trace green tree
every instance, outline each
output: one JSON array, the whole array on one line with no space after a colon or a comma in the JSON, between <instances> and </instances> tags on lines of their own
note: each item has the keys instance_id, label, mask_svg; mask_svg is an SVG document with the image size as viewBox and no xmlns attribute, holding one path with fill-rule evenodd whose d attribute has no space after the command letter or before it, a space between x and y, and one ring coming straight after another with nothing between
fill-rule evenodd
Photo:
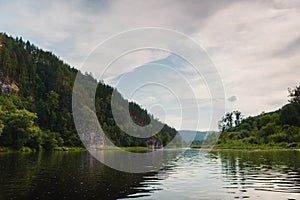
<instances>
[{"instance_id":1,"label":"green tree","mask_svg":"<svg viewBox=\"0 0 300 200\"><path fill-rule=\"evenodd\" d=\"M42 127L46 129L49 129L53 131L57 131L58 127L57 128L58 115L57 117L59 105L59 96L56 92L51 90L52 91L48 92L45 96L45 99L41 99L39 102L38 106L38 110L39 122L40 122Z\"/></svg>"},{"instance_id":2,"label":"green tree","mask_svg":"<svg viewBox=\"0 0 300 200\"><path fill-rule=\"evenodd\" d=\"M235 125L235 126L239 126L242 120L242 115L240 111L233 111L233 112L235 116L235 121L234 119Z\"/></svg>"},{"instance_id":3,"label":"green tree","mask_svg":"<svg viewBox=\"0 0 300 200\"><path fill-rule=\"evenodd\" d=\"M2 33L1 41L2 45L1 49L0 64L0 79L10 84L14 83L18 89L17 95L14 100L11 94L9 98L0 95L0 103L4 112L16 113L16 111L25 109L30 112L38 114L37 124L44 132L39 134L36 127L35 134L29 134L33 137L24 137L26 142L21 144L38 148L41 144L45 145L46 138L49 144L47 148L52 150L55 145L55 141L59 147L58 138L53 136L52 132L57 132L64 141L64 145L77 146L82 145L75 128L72 114L72 91L75 78L78 74L83 77L82 95L88 95L84 87L90 87L91 84L97 84L95 99L96 114L107 136L116 144L123 146L145 146L148 139L135 138L123 132L117 125L114 120L111 109L111 95L115 89L99 80L99 82L88 73L84 74L72 67L66 64L51 52L46 52L27 42L24 42L21 37L15 39ZM130 115L134 122L142 126L146 125L153 120L158 121L144 109L132 101L129 105ZM1 120L0 124L3 130L0 142L2 146L5 143L12 144L9 139L12 134L8 134L8 130L12 128L7 125L8 121L2 119L7 114L0 116ZM161 142L166 144L169 140L174 138L177 134L176 130L166 125L158 134L162 140ZM129 108L120 105L129 101L123 98L121 94L117 92L120 103L118 109L123 112ZM5 131L6 138L2 137ZM17 124L13 125L17 130Z\"/></svg>"},{"instance_id":4,"label":"green tree","mask_svg":"<svg viewBox=\"0 0 300 200\"><path fill-rule=\"evenodd\" d=\"M262 115L259 119L258 125L259 127L260 128L267 125L271 120L271 118L270 114L262 114Z\"/></svg>"},{"instance_id":5,"label":"green tree","mask_svg":"<svg viewBox=\"0 0 300 200\"><path fill-rule=\"evenodd\" d=\"M299 103L300 101L300 85L298 86L297 86L294 88L288 88L289 96L290 97L292 98L289 100L291 103Z\"/></svg>"},{"instance_id":6,"label":"green tree","mask_svg":"<svg viewBox=\"0 0 300 200\"><path fill-rule=\"evenodd\" d=\"M2 111L2 107L0 104L0 137L2 135L4 127L4 124L3 119L2 119L5 114L3 110Z\"/></svg>"},{"instance_id":7,"label":"green tree","mask_svg":"<svg viewBox=\"0 0 300 200\"><path fill-rule=\"evenodd\" d=\"M15 110L17 111L11 113L7 113L4 120L5 125L2 136L1 137L1 141L7 146L11 146L16 149L20 149L22 147L34 137L37 135L39 135L41 130L36 126L35 125L35 120L37 119L37 115L26 110Z\"/></svg>"},{"instance_id":8,"label":"green tree","mask_svg":"<svg viewBox=\"0 0 300 200\"><path fill-rule=\"evenodd\" d=\"M280 118L281 123L283 124L287 124L293 126L300 126L300 103L294 103L292 104L288 104L283 107L281 111Z\"/></svg>"},{"instance_id":9,"label":"green tree","mask_svg":"<svg viewBox=\"0 0 300 200\"><path fill-rule=\"evenodd\" d=\"M59 133L52 132L48 131L46 131L43 137L43 140L42 145L45 150L51 151L58 147L62 147L64 143L62 138L61 138Z\"/></svg>"},{"instance_id":10,"label":"green tree","mask_svg":"<svg viewBox=\"0 0 300 200\"><path fill-rule=\"evenodd\" d=\"M220 131L223 132L229 129L234 127L235 126L239 126L241 123L242 119L242 115L240 111L234 111L232 112L226 113L226 115L218 122L218 126Z\"/></svg>"}]
</instances>

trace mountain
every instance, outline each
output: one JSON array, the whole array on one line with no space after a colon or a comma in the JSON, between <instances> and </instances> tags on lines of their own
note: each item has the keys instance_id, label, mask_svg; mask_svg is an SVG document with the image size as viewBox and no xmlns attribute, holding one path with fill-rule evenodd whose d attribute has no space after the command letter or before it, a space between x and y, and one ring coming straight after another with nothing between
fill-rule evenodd
<instances>
[{"instance_id":1,"label":"mountain","mask_svg":"<svg viewBox=\"0 0 300 200\"><path fill-rule=\"evenodd\" d=\"M109 139L117 146L154 146L163 146L167 144L177 135L177 131L166 124L163 124L161 131L152 137L147 139L133 137L127 134L117 126L112 114L111 105L111 98L114 88L95 79L89 74L83 74L75 68L65 63L52 53L40 49L28 41L26 42L19 38L13 38L4 33L0 33L0 142L0 146L12 147L16 149L20 149L26 147L32 148L37 150L42 148L50 150L64 146L80 146L82 145L75 128L72 113L72 94L73 86L77 73L89 80L97 83L97 88L95 97L97 118L102 128ZM117 109L121 110L124 103L129 103L130 116L137 125L144 126L153 120L160 124L160 122L134 102L128 102L117 92L120 104Z\"/></svg>"},{"instance_id":2,"label":"mountain","mask_svg":"<svg viewBox=\"0 0 300 200\"><path fill-rule=\"evenodd\" d=\"M206 141L207 137L213 133L216 133L213 131L204 131L186 130L179 130L178 132L180 135L182 139L182 141L186 143L187 144L202 143L205 139Z\"/></svg>"}]
</instances>

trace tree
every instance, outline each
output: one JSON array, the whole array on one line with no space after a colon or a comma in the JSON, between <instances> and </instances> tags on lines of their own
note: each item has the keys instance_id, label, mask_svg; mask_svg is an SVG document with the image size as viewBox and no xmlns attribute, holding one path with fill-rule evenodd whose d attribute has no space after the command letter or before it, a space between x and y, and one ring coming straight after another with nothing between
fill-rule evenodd
<instances>
[{"instance_id":1,"label":"tree","mask_svg":"<svg viewBox=\"0 0 300 200\"><path fill-rule=\"evenodd\" d=\"M220 131L223 132L226 130L227 130L234 127L235 126L239 126L241 123L242 119L242 115L240 111L235 111L227 113L226 114L219 122L218 125Z\"/></svg>"},{"instance_id":2,"label":"tree","mask_svg":"<svg viewBox=\"0 0 300 200\"><path fill-rule=\"evenodd\" d=\"M2 120L2 117L6 114L2 111L2 107L0 104L0 137L2 133L4 128L4 124Z\"/></svg>"},{"instance_id":3,"label":"tree","mask_svg":"<svg viewBox=\"0 0 300 200\"><path fill-rule=\"evenodd\" d=\"M298 86L297 86L294 88L288 88L289 96L290 97L292 98L290 99L289 102L294 103L299 103L300 101L300 85Z\"/></svg>"},{"instance_id":4,"label":"tree","mask_svg":"<svg viewBox=\"0 0 300 200\"><path fill-rule=\"evenodd\" d=\"M241 123L242 119L242 115L240 111L233 111L233 113L235 116L235 121L234 119L235 126L239 126Z\"/></svg>"},{"instance_id":5,"label":"tree","mask_svg":"<svg viewBox=\"0 0 300 200\"><path fill-rule=\"evenodd\" d=\"M35 126L35 120L37 119L37 115L26 110L15 110L17 111L11 113L7 113L7 114L4 120L5 125L2 136L1 137L1 142L6 146L10 146L16 149L19 149L23 147L26 143L30 141L31 138L37 135L39 135L40 130L39 127Z\"/></svg>"},{"instance_id":6,"label":"tree","mask_svg":"<svg viewBox=\"0 0 300 200\"><path fill-rule=\"evenodd\" d=\"M222 131L220 139L218 143L219 145L242 148L247 147L257 147L257 145L280 147L289 148L296 147L300 147L300 86L296 86L296 88L292 89L289 88L289 93L291 98L290 103L282 107L281 109L274 112L267 113L263 113L257 116L249 117L240 121L234 121L235 126L231 127L231 117L238 119L240 114L239 112L233 112L233 114L227 113L222 119L219 123L220 130Z\"/></svg>"},{"instance_id":7,"label":"tree","mask_svg":"<svg viewBox=\"0 0 300 200\"><path fill-rule=\"evenodd\" d=\"M19 130L16 120L11 118L11 122L2 119L9 116L5 114L0 116L0 128L4 130L0 138L0 145L9 144L13 144L11 137L17 137L14 134L16 130L22 133L22 143L19 137L20 144L14 146L20 146L24 145L37 147L41 145L47 146L48 149L53 149L58 138L53 136L52 132L59 133L65 145L76 146L81 146L82 144L76 130L72 115L72 91L74 82L77 75L81 75L83 79L82 95L89 95L85 89L92 85L97 84L95 100L96 113L100 123L108 137L116 144L122 146L141 146L146 145L147 139L133 137L123 132L117 125L114 120L111 109L111 97L114 89L102 81L98 82L91 74L84 74L66 64L51 52L46 52L36 47L28 42L24 42L21 38L15 39L3 33L0 61L0 79L10 84L15 84L19 89L17 96L16 101L12 99L13 94L8 98L3 98L0 94L0 104L5 112L15 113L25 109L31 113L37 113L38 117L37 122L37 127L34 123L31 132L26 132ZM148 125L151 120L161 123L138 105L135 103L129 103L130 114L134 122L142 126ZM166 125L158 134L162 139L161 143L167 143L177 135L176 130ZM118 91L117 94L120 102L127 102ZM129 108L120 106L119 109L123 112ZM39 133L38 125L43 131ZM45 144L47 138L49 146ZM142 128L136 132L141 133ZM130 119L130 116L122 120Z\"/></svg>"},{"instance_id":8,"label":"tree","mask_svg":"<svg viewBox=\"0 0 300 200\"><path fill-rule=\"evenodd\" d=\"M260 128L266 125L271 121L271 117L270 114L262 114L262 115L259 119L258 123L259 127Z\"/></svg>"},{"instance_id":9,"label":"tree","mask_svg":"<svg viewBox=\"0 0 300 200\"><path fill-rule=\"evenodd\" d=\"M2 120L0 120L0 137L2 133L4 128L4 125ZM0 114L1 114L1 113L0 112Z\"/></svg>"},{"instance_id":10,"label":"tree","mask_svg":"<svg viewBox=\"0 0 300 200\"><path fill-rule=\"evenodd\" d=\"M282 124L286 124L294 126L300 126L300 105L298 104L287 104L282 108L280 116L280 120Z\"/></svg>"},{"instance_id":11,"label":"tree","mask_svg":"<svg viewBox=\"0 0 300 200\"><path fill-rule=\"evenodd\" d=\"M37 107L38 107L39 122L40 123L42 128L49 129L53 131L57 131L58 127L56 126L58 121L57 114L59 106L59 96L56 92L51 90L50 92L49 92L45 95L46 99L44 100L41 99Z\"/></svg>"},{"instance_id":12,"label":"tree","mask_svg":"<svg viewBox=\"0 0 300 200\"><path fill-rule=\"evenodd\" d=\"M42 145L44 149L50 151L55 149L55 148L63 146L63 140L60 136L60 134L54 132L46 131L44 136L43 139Z\"/></svg>"}]
</instances>

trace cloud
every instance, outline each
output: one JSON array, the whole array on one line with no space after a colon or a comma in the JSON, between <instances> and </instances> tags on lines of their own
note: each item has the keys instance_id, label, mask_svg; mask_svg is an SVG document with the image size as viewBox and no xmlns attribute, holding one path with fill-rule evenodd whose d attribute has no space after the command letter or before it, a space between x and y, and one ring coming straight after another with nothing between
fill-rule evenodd
<instances>
[{"instance_id":1,"label":"cloud","mask_svg":"<svg viewBox=\"0 0 300 200\"><path fill-rule=\"evenodd\" d=\"M274 54L274 57L281 56L292 56L300 51L300 37L297 38L288 44L283 48L279 50L279 51Z\"/></svg>"},{"instance_id":2,"label":"cloud","mask_svg":"<svg viewBox=\"0 0 300 200\"><path fill-rule=\"evenodd\" d=\"M208 17L204 26L198 29L194 36L200 41L204 41L204 45L213 58L220 73L228 96L233 96L233 94L239 96L239 103L226 105L228 110L239 109L247 115L258 113L263 110L273 110L277 109L287 102L286 93L286 89L290 86L297 85L297 77L300 73L300 68L298 64L300 60L299 54L298 41L300 34L300 21L296 19L299 17L299 2L294 1L283 3L279 1L270 1L266 2L258 1L239 1L232 4L221 10L219 10L213 15Z\"/></svg>"},{"instance_id":3,"label":"cloud","mask_svg":"<svg viewBox=\"0 0 300 200\"><path fill-rule=\"evenodd\" d=\"M292 87L299 84L300 62L300 2L296 0L286 1L275 0L265 1L229 1L225 0L215 1L206 0L202 1L194 0L185 1L173 0L135 1L131 0L101 1L88 1L84 0L66 1L55 0L51 1L7 1L1 0L0 17L1 31L27 39L44 49L52 51L68 63L79 68L84 60L97 45L114 34L134 28L143 27L161 27L177 30L186 34L205 47L215 63L224 84L228 101L226 105L227 110L240 110L246 115L255 114L265 111L275 110L287 102L287 88ZM106 81L110 82L120 74L130 72L136 68L152 61L156 61L167 57L168 55L152 51L135 52L120 59L106 75ZM204 80L194 76L194 70L187 65L181 67L177 70L186 76L195 87L195 96L198 101L209 98L209 92L205 87ZM186 86L182 87L182 79L171 73L164 77L176 89L183 99L190 99L192 92L185 90ZM186 128L194 124L192 115ZM178 122L179 118L174 115L174 127ZM122 43L118 43L114 48L122 47ZM209 77L209 70L202 72ZM209 110L209 106L203 103L205 109ZM109 53L115 49L108 49L106 53ZM92 64L97 67L97 59ZM142 72L139 76L147 76ZM238 101L233 99L238 96ZM169 101L171 97L166 97Z\"/></svg>"},{"instance_id":4,"label":"cloud","mask_svg":"<svg viewBox=\"0 0 300 200\"><path fill-rule=\"evenodd\" d=\"M227 99L227 100L231 102L233 102L237 101L237 97L236 96L232 96Z\"/></svg>"},{"instance_id":5,"label":"cloud","mask_svg":"<svg viewBox=\"0 0 300 200\"><path fill-rule=\"evenodd\" d=\"M33 0L23 1L5 1L1 0L0 17L1 28L6 32L15 36L20 36L33 42L42 48L52 51L71 64L79 68L82 62L94 47L109 37L122 31L140 27L163 27L178 30L187 33L191 33L201 25L205 21L206 17L228 5L230 1L220 1L216 3L206 0L199 3L195 0L185 2L179 1L166 0L162 2L158 0L142 2L130 0L103 1L88 1L84 0L66 1L54 0L49 2L45 1L37 2Z\"/></svg>"},{"instance_id":6,"label":"cloud","mask_svg":"<svg viewBox=\"0 0 300 200\"><path fill-rule=\"evenodd\" d=\"M150 96L148 97L143 99L138 102L139 103L142 105L148 105L152 106L156 101L156 97ZM133 98L132 100L134 100Z\"/></svg>"}]
</instances>

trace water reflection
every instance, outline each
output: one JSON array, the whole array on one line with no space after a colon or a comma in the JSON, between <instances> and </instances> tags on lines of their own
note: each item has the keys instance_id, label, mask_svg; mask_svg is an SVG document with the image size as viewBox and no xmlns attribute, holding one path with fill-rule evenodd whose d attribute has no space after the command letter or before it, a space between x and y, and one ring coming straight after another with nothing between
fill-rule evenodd
<instances>
[{"instance_id":1,"label":"water reflection","mask_svg":"<svg viewBox=\"0 0 300 200\"><path fill-rule=\"evenodd\" d=\"M143 199L291 199L300 199L300 166L299 161L300 155L300 151L214 151L209 153L199 150L188 150L173 166L171 170L166 172L159 172L156 177L164 176L167 178L156 181L160 188L149 196Z\"/></svg>"},{"instance_id":2,"label":"water reflection","mask_svg":"<svg viewBox=\"0 0 300 200\"><path fill-rule=\"evenodd\" d=\"M144 173L146 172L157 171L161 169L171 161L175 159L184 152L184 149L169 149L167 150L160 149L156 150L152 150L141 152L130 152L123 150L105 150L101 151L97 150L91 150L89 151L95 158L108 166L118 170L130 173Z\"/></svg>"},{"instance_id":3,"label":"water reflection","mask_svg":"<svg viewBox=\"0 0 300 200\"><path fill-rule=\"evenodd\" d=\"M103 165L96 160L86 152L75 153L69 152L55 152L50 154L0 154L0 161L1 165L0 170L0 199L88 199L114 199L124 197L130 194L141 193L146 193L150 191L145 188L143 182L144 178L144 174L134 174L124 173L114 170ZM153 176L155 173L148 173L147 176ZM157 179L154 176L153 180Z\"/></svg>"},{"instance_id":4,"label":"water reflection","mask_svg":"<svg viewBox=\"0 0 300 200\"><path fill-rule=\"evenodd\" d=\"M108 199L232 199L240 198L257 199L300 199L300 151L219 151L207 152L199 150L188 150L182 156L167 162L160 171L141 174L133 174L121 172L110 168L97 161L87 152L56 152L49 154L45 153L27 154L0 154L0 199ZM102 152L107 158L114 154Z\"/></svg>"},{"instance_id":5,"label":"water reflection","mask_svg":"<svg viewBox=\"0 0 300 200\"><path fill-rule=\"evenodd\" d=\"M225 179L224 179L227 184L227 188L236 190L237 189L242 193L247 193L248 188L256 190L265 191L285 193L296 193L300 194L300 164L299 160L300 156L299 151L256 151L252 152L242 151L223 151L217 153L222 161L222 174L224 175Z\"/></svg>"}]
</instances>

